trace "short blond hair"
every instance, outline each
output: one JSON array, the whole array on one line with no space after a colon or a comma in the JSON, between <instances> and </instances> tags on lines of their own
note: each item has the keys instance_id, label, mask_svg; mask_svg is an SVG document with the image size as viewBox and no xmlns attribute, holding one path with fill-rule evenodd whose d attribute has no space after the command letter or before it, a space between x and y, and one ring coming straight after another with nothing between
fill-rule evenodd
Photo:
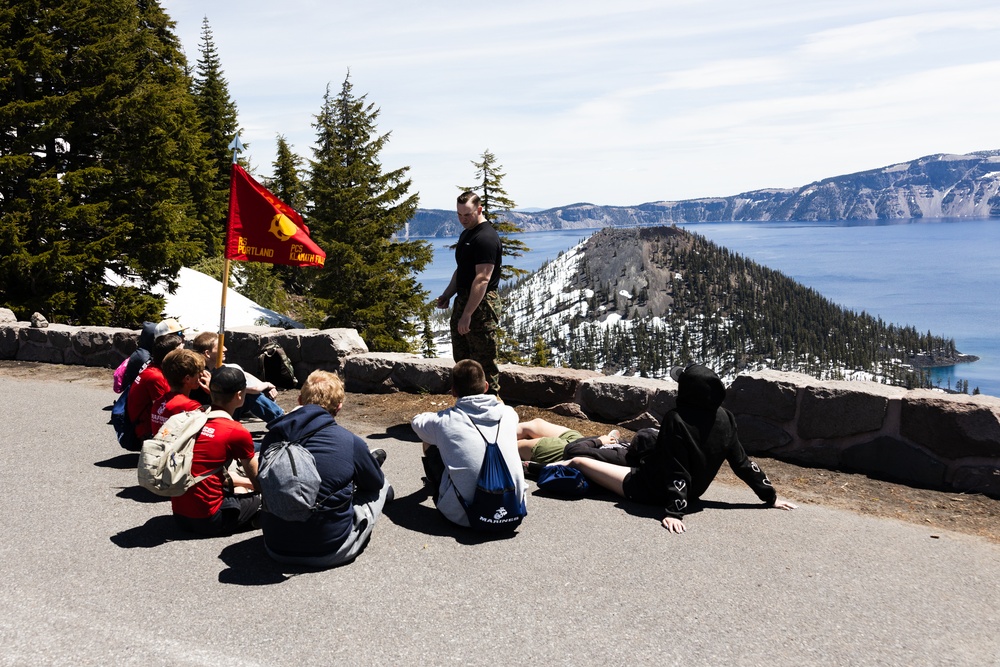
<instances>
[{"instance_id":1,"label":"short blond hair","mask_svg":"<svg viewBox=\"0 0 1000 667\"><path fill-rule=\"evenodd\" d=\"M319 405L332 415L336 415L343 402L345 395L344 385L340 377L336 373L320 370L315 370L308 376L300 391L299 401L301 405L312 404Z\"/></svg>"}]
</instances>

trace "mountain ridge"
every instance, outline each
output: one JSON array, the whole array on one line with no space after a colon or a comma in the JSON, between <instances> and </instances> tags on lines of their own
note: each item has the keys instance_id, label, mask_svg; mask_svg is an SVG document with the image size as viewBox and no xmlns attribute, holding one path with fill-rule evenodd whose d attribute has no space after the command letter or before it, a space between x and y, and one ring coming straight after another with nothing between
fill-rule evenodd
<instances>
[{"instance_id":1,"label":"mountain ridge","mask_svg":"<svg viewBox=\"0 0 1000 667\"><path fill-rule=\"evenodd\" d=\"M935 154L879 168L826 178L795 188L766 188L725 196L673 201L656 201L630 206L606 206L582 202L539 211L513 211L506 213L507 218L525 232L612 227L632 227L678 223L733 221L788 221L880 220L929 217L1000 217L1000 150L985 150L966 154ZM453 210L419 209L406 226L409 237L456 237L461 231Z\"/></svg>"}]
</instances>

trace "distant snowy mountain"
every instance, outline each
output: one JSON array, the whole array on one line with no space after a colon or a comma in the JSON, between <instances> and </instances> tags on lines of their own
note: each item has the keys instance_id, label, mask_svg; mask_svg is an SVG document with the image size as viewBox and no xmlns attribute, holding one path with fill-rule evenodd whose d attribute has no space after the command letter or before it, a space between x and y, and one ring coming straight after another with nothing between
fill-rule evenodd
<instances>
[{"instance_id":1,"label":"distant snowy mountain","mask_svg":"<svg viewBox=\"0 0 1000 667\"><path fill-rule=\"evenodd\" d=\"M926 379L919 368L973 360L957 352L952 341L848 311L780 273L757 264L681 228L661 226L635 229L604 229L504 291L503 329L529 364L536 365L541 351L553 365L598 370L611 374L664 378L671 366L692 361L707 364L729 379L741 372L765 368L806 373L824 379L872 379L905 386L922 386Z\"/></svg>"},{"instance_id":2,"label":"distant snowy mountain","mask_svg":"<svg viewBox=\"0 0 1000 667\"><path fill-rule=\"evenodd\" d=\"M939 154L872 170L829 178L792 189L763 189L725 197L653 202L632 206L605 206L581 203L536 212L514 211L508 214L509 219L527 232L566 229L589 229L607 227L632 227L686 222L797 220L851 220L935 217L977 217L1000 216L1000 150L991 150L962 155ZM454 211L418 209L408 226L410 236L431 237L456 236L461 232Z\"/></svg>"}]
</instances>

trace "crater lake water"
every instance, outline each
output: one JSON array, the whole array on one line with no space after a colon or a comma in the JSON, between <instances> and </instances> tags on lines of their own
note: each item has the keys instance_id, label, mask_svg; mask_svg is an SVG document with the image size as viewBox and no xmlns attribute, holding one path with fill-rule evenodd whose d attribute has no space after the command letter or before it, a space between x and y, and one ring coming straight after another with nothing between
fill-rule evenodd
<instances>
[{"instance_id":1,"label":"crater lake water","mask_svg":"<svg viewBox=\"0 0 1000 667\"><path fill-rule=\"evenodd\" d=\"M931 370L932 381L942 387L953 387L960 378L987 395L1000 396L1000 261L1000 219L905 219L886 221L688 223L681 226L794 279L844 307L878 316L887 321L954 339L958 350L981 358L976 362ZM531 272L591 235L595 230L563 230L518 234L531 251L512 263ZM434 262L418 277L433 299L445 289L455 267L452 246L458 237L427 239L434 246Z\"/></svg>"}]
</instances>

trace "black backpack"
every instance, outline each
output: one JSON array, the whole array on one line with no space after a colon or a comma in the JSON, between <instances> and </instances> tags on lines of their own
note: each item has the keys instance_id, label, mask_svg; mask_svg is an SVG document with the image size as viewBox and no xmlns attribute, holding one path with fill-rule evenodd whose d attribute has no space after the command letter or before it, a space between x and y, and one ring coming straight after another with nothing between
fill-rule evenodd
<instances>
[{"instance_id":1,"label":"black backpack","mask_svg":"<svg viewBox=\"0 0 1000 667\"><path fill-rule=\"evenodd\" d=\"M456 487L455 492L466 512L471 528L486 531L511 531L517 528L527 513L526 507L522 498L518 498L514 482L497 442L500 431L500 421L497 423L497 440L491 443L473 421L473 425L480 434L487 446L477 481L475 492L471 502L466 502Z\"/></svg>"},{"instance_id":2,"label":"black backpack","mask_svg":"<svg viewBox=\"0 0 1000 667\"><path fill-rule=\"evenodd\" d=\"M298 386L298 381L295 375L293 367L286 353L280 345L272 342L264 346L258 358L258 365L261 377L265 381L270 382L279 388L291 389Z\"/></svg>"}]
</instances>

